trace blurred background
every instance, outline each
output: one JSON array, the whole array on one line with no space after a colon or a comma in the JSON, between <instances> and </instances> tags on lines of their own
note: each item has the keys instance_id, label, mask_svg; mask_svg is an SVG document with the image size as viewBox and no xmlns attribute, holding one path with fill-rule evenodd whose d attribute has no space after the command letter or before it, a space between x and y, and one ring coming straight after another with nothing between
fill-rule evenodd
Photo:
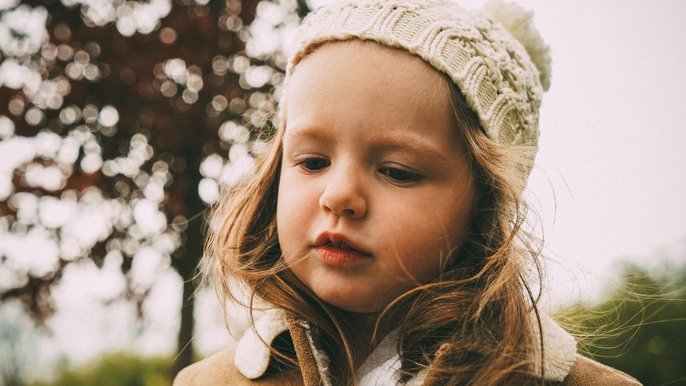
<instances>
[{"instance_id":1,"label":"blurred background","mask_svg":"<svg viewBox=\"0 0 686 386\"><path fill-rule=\"evenodd\" d=\"M223 312L213 292L197 288L195 267L201 257L207 207L217 200L220 185L232 185L252 169L254 157L264 151L293 35L302 17L327 1L151 0L0 0L0 385L165 385L179 369L225 346L230 340ZM542 304L580 335L580 349L600 361L629 372L647 385L686 385L686 118L683 65L686 61L686 4L677 0L537 1L518 2L535 12L534 21L553 50L553 81L542 107L540 153L525 195L533 208L530 224L545 239L546 275ZM478 7L482 1L461 1L468 7Z\"/></svg>"}]
</instances>

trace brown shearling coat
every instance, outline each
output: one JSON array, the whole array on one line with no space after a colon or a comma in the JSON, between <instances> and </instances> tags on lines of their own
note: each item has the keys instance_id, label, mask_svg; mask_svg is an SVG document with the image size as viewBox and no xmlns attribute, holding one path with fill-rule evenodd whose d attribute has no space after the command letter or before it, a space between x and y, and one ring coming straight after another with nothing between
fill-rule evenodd
<instances>
[{"instance_id":1,"label":"brown shearling coat","mask_svg":"<svg viewBox=\"0 0 686 386\"><path fill-rule=\"evenodd\" d=\"M289 320L289 330L300 367L299 371L287 373L266 374L256 379L247 379L234 365L235 346L230 347L188 367L179 373L172 386L202 386L209 385L224 386L246 386L250 385L271 386L318 386L322 383L315 359L304 328L294 321ZM630 386L641 385L637 380L624 373L577 354L574 362L569 372L562 382L549 382L545 384L552 386ZM429 374L422 386L438 386L431 379L431 371L429 367Z\"/></svg>"}]
</instances>

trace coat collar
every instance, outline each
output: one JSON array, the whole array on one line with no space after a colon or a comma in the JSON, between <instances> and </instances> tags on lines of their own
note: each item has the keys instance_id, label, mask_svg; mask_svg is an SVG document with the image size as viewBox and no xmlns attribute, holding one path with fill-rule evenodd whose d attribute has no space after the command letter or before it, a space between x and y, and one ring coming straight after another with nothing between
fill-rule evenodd
<instances>
[{"instance_id":1,"label":"coat collar","mask_svg":"<svg viewBox=\"0 0 686 386\"><path fill-rule=\"evenodd\" d=\"M550 317L544 314L540 315L544 354L543 365L545 380L550 381L562 382L569 373L576 359L576 340ZM541 364L539 348L540 349L539 345L534 345L535 351L535 371L540 371Z\"/></svg>"},{"instance_id":2,"label":"coat collar","mask_svg":"<svg viewBox=\"0 0 686 386\"><path fill-rule=\"evenodd\" d=\"M260 377L267 371L271 354L269 347L277 336L288 329L289 325L284 311L279 309L272 309L267 311L255 321L254 328L248 328L237 342L234 359L234 364L239 371L248 379L255 379Z\"/></svg>"},{"instance_id":3,"label":"coat collar","mask_svg":"<svg viewBox=\"0 0 686 386\"><path fill-rule=\"evenodd\" d=\"M267 370L271 356L269 347L278 335L290 329L299 362L313 364L316 368L302 368L305 384L314 384L331 385L331 378L329 372L329 361L325 352L317 348L313 338L309 323L305 321L289 319L283 310L272 309L267 311L255 321L254 327L247 330L237 343L234 359L234 364L241 374L250 379L255 379L264 375ZM541 325L544 353L545 357L542 364L546 380L560 382L568 375L576 357L576 340L549 317L541 315ZM424 370L407 384L421 384L426 374ZM535 352L537 360L535 366L537 371L541 369L540 352Z\"/></svg>"}]
</instances>

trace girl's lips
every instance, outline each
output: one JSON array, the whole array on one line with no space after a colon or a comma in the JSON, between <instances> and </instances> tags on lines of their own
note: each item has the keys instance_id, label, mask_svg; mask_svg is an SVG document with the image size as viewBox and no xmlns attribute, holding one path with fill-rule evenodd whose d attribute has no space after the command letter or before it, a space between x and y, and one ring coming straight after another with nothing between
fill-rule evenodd
<instances>
[{"instance_id":1,"label":"girl's lips","mask_svg":"<svg viewBox=\"0 0 686 386\"><path fill-rule=\"evenodd\" d=\"M372 254L365 249L342 234L335 232L326 231L319 234L314 242L313 249L317 257L324 263L331 266L346 267L359 264L368 261L372 258Z\"/></svg>"},{"instance_id":2,"label":"girl's lips","mask_svg":"<svg viewBox=\"0 0 686 386\"><path fill-rule=\"evenodd\" d=\"M371 253L362 246L355 242L349 239L342 234L333 232L326 231L319 234L314 241L314 247L319 247L328 246L344 250L352 250L363 255L371 255Z\"/></svg>"},{"instance_id":3,"label":"girl's lips","mask_svg":"<svg viewBox=\"0 0 686 386\"><path fill-rule=\"evenodd\" d=\"M362 263L370 259L372 257L365 253L350 249L343 249L329 245L323 245L315 248L316 255L325 264L333 266L350 266Z\"/></svg>"}]
</instances>

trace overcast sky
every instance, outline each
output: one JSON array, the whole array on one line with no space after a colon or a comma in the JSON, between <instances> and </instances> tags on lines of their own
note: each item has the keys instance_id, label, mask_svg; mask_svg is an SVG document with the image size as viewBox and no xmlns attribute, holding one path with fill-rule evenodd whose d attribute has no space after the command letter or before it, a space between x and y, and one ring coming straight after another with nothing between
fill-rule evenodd
<instances>
[{"instance_id":1,"label":"overcast sky","mask_svg":"<svg viewBox=\"0 0 686 386\"><path fill-rule=\"evenodd\" d=\"M542 214L547 254L557 262L549 266L553 293L565 294L559 301L588 290L588 284L607 282L603 278L616 272L618 257L650 265L660 249L683 250L686 243L686 85L686 26L686 2L675 0L531 1L519 2L535 11L535 23L552 49L553 69L551 90L544 96L542 111L540 149L536 167L529 184L529 197ZM575 276L580 283L569 282Z\"/></svg>"}]
</instances>

